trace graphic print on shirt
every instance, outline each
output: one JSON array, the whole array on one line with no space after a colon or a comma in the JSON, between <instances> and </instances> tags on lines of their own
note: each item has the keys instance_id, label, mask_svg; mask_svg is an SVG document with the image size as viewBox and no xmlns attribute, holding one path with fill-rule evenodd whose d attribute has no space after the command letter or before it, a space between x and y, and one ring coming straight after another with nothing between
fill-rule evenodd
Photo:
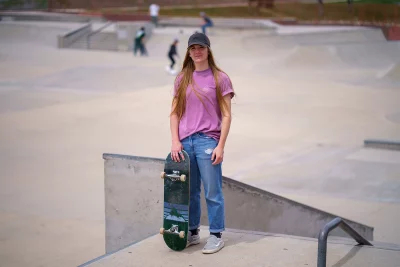
<instances>
[{"instance_id":1,"label":"graphic print on shirt","mask_svg":"<svg viewBox=\"0 0 400 267\"><path fill-rule=\"evenodd\" d=\"M194 80L193 82L195 85L190 85L191 91L192 92L194 92L197 97L202 104L205 109L210 116L212 115L207 107L207 106L204 101L205 100L209 102L209 104L214 105L213 101L208 97L214 98L214 94L216 99L216 90L213 88L207 88L205 87L201 88L198 86L196 84Z\"/></svg>"}]
</instances>

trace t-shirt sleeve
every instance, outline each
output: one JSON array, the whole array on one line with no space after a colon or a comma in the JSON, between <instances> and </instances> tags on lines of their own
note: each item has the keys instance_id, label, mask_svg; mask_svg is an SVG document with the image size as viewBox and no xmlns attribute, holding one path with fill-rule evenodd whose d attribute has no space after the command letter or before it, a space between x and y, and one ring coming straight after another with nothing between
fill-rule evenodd
<instances>
[{"instance_id":1,"label":"t-shirt sleeve","mask_svg":"<svg viewBox=\"0 0 400 267\"><path fill-rule=\"evenodd\" d=\"M231 98L233 98L235 94L233 89L231 81L228 75L224 73L221 73L220 78L220 86L222 94L222 96L225 96L229 94L231 95Z\"/></svg>"},{"instance_id":2,"label":"t-shirt sleeve","mask_svg":"<svg viewBox=\"0 0 400 267\"><path fill-rule=\"evenodd\" d=\"M174 89L173 96L175 97L177 93L178 89L179 86L182 79L182 74L180 74L180 76L179 74L175 80L174 85Z\"/></svg>"}]
</instances>

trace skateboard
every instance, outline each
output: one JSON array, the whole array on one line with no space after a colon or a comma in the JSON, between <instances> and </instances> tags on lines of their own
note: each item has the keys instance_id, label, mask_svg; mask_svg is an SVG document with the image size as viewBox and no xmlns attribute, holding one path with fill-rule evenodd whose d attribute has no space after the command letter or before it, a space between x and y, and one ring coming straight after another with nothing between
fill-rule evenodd
<instances>
[{"instance_id":1,"label":"skateboard","mask_svg":"<svg viewBox=\"0 0 400 267\"><path fill-rule=\"evenodd\" d=\"M189 211L190 189L190 161L189 156L186 151L182 151L183 155L185 159L178 162L173 161L169 152L165 162L164 170L161 174L161 178L164 180L164 205L163 226L160 231L167 246L173 250L180 251L186 247L189 224Z\"/></svg>"}]
</instances>

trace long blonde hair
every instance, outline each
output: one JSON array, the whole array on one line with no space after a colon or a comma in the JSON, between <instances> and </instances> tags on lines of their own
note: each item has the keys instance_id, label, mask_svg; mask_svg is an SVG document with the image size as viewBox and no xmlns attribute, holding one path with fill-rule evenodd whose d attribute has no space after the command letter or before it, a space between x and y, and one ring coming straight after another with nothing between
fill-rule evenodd
<instances>
[{"instance_id":1,"label":"long blonde hair","mask_svg":"<svg viewBox=\"0 0 400 267\"><path fill-rule=\"evenodd\" d=\"M173 99L173 109L170 115L176 114L180 120L185 113L186 107L186 91L188 86L192 85L195 93L200 100L204 104L203 99L199 95L194 88L193 73L195 70L195 66L193 61L190 55L189 48L188 48L184 59L182 69L175 79L175 85L180 78L179 84ZM221 87L219 83L219 76L221 72L227 74L223 71L216 65L211 49L207 47L208 53L208 64L212 71L214 78L216 86L216 91L217 101L222 115L227 115L228 110L228 106L224 99L222 95Z\"/></svg>"}]
</instances>

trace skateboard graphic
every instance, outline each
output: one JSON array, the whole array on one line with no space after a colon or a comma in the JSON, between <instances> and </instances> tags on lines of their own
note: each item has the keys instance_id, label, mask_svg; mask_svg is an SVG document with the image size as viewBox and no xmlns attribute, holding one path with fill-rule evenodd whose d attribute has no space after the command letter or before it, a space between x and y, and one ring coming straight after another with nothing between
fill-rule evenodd
<instances>
[{"instance_id":1,"label":"skateboard graphic","mask_svg":"<svg viewBox=\"0 0 400 267\"><path fill-rule=\"evenodd\" d=\"M189 156L186 151L182 151L183 155L185 159L178 162L173 161L170 152L167 156L164 167L164 172L161 173L161 177L164 181L164 205L163 226L160 231L167 246L173 250L180 251L186 247L189 222L190 178L190 161Z\"/></svg>"}]
</instances>

